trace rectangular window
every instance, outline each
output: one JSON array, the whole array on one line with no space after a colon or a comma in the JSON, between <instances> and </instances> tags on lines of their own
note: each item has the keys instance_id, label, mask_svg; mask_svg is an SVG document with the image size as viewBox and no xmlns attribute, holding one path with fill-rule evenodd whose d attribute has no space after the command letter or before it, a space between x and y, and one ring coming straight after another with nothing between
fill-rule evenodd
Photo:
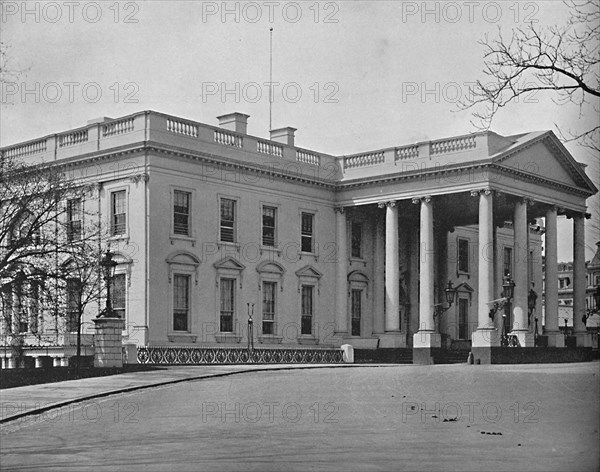
<instances>
[{"instance_id":1,"label":"rectangular window","mask_svg":"<svg viewBox=\"0 0 600 472\"><path fill-rule=\"evenodd\" d=\"M29 329L27 309L26 309L24 288L22 283L15 282L13 291L16 303L13 305L15 313L17 317L18 324L17 328L19 333L27 333Z\"/></svg>"},{"instance_id":2,"label":"rectangular window","mask_svg":"<svg viewBox=\"0 0 600 472\"><path fill-rule=\"evenodd\" d=\"M220 241L225 242L235 242L235 219L236 201L229 199L221 199L220 212Z\"/></svg>"},{"instance_id":3,"label":"rectangular window","mask_svg":"<svg viewBox=\"0 0 600 472\"><path fill-rule=\"evenodd\" d=\"M503 262L503 276L512 276L512 248L510 247L504 247Z\"/></svg>"},{"instance_id":4,"label":"rectangular window","mask_svg":"<svg viewBox=\"0 0 600 472\"><path fill-rule=\"evenodd\" d=\"M126 190L111 192L111 235L121 235L126 233Z\"/></svg>"},{"instance_id":5,"label":"rectangular window","mask_svg":"<svg viewBox=\"0 0 600 472\"><path fill-rule=\"evenodd\" d=\"M275 318L276 296L276 282L264 282L262 289L263 293L262 318L262 333L265 335L275 335Z\"/></svg>"},{"instance_id":6,"label":"rectangular window","mask_svg":"<svg viewBox=\"0 0 600 472\"><path fill-rule=\"evenodd\" d=\"M81 239L82 231L82 204L81 199L71 199L67 201L67 238L69 242L76 241Z\"/></svg>"},{"instance_id":7,"label":"rectangular window","mask_svg":"<svg viewBox=\"0 0 600 472\"><path fill-rule=\"evenodd\" d=\"M469 241L465 239L458 239L458 272L464 272L469 273Z\"/></svg>"},{"instance_id":8,"label":"rectangular window","mask_svg":"<svg viewBox=\"0 0 600 472\"><path fill-rule=\"evenodd\" d=\"M353 222L351 229L351 256L357 258L362 258L362 223Z\"/></svg>"},{"instance_id":9,"label":"rectangular window","mask_svg":"<svg viewBox=\"0 0 600 472\"><path fill-rule=\"evenodd\" d=\"M458 303L459 315L458 334L458 338L462 340L468 340L468 299L459 298Z\"/></svg>"},{"instance_id":10,"label":"rectangular window","mask_svg":"<svg viewBox=\"0 0 600 472\"><path fill-rule=\"evenodd\" d=\"M67 279L66 287L67 329L68 332L77 332L78 330L79 305L81 286L81 281L76 278Z\"/></svg>"},{"instance_id":11,"label":"rectangular window","mask_svg":"<svg viewBox=\"0 0 600 472\"><path fill-rule=\"evenodd\" d=\"M313 306L313 286L309 286L303 285L301 291L301 335L312 335Z\"/></svg>"},{"instance_id":12,"label":"rectangular window","mask_svg":"<svg viewBox=\"0 0 600 472\"><path fill-rule=\"evenodd\" d=\"M304 211L301 215L301 252L313 252L314 247L313 243L314 229L314 215L310 213L304 213Z\"/></svg>"},{"instance_id":13,"label":"rectangular window","mask_svg":"<svg viewBox=\"0 0 600 472\"><path fill-rule=\"evenodd\" d=\"M29 290L29 309L30 329L32 333L38 333L38 327L40 311L39 309L40 301L40 283L36 281L30 283Z\"/></svg>"},{"instance_id":14,"label":"rectangular window","mask_svg":"<svg viewBox=\"0 0 600 472\"><path fill-rule=\"evenodd\" d=\"M352 315L351 334L353 336L361 336L361 323L362 301L362 290L353 289L351 293L351 311Z\"/></svg>"},{"instance_id":15,"label":"rectangular window","mask_svg":"<svg viewBox=\"0 0 600 472\"><path fill-rule=\"evenodd\" d=\"M274 207L263 206L262 223L262 244L265 246L275 247L276 243L276 236L275 232L276 228L276 219L277 209Z\"/></svg>"},{"instance_id":16,"label":"rectangular window","mask_svg":"<svg viewBox=\"0 0 600 472\"><path fill-rule=\"evenodd\" d=\"M115 274L111 281L111 295L112 307L115 315L125 320L126 310L126 274Z\"/></svg>"},{"instance_id":17,"label":"rectangular window","mask_svg":"<svg viewBox=\"0 0 600 472\"><path fill-rule=\"evenodd\" d=\"M235 301L235 279L220 279L220 301L221 305L220 310L220 332L233 332L233 325Z\"/></svg>"},{"instance_id":18,"label":"rectangular window","mask_svg":"<svg viewBox=\"0 0 600 472\"><path fill-rule=\"evenodd\" d=\"M173 206L174 230L174 234L190 236L190 206L191 194L187 192L175 190L173 196L174 201Z\"/></svg>"},{"instance_id":19,"label":"rectangular window","mask_svg":"<svg viewBox=\"0 0 600 472\"><path fill-rule=\"evenodd\" d=\"M173 331L188 331L189 327L189 299L190 277L189 275L175 274L173 278L174 292L173 298L174 302L173 315Z\"/></svg>"}]
</instances>

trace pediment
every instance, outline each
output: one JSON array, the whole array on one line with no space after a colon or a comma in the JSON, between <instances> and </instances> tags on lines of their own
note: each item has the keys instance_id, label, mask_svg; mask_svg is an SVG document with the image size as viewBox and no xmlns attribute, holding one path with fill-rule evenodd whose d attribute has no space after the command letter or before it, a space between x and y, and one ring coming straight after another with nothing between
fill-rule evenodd
<instances>
[{"instance_id":1,"label":"pediment","mask_svg":"<svg viewBox=\"0 0 600 472\"><path fill-rule=\"evenodd\" d=\"M283 275L285 272L285 268L280 264L276 262L272 261L263 261L257 265L256 270L257 272L265 274Z\"/></svg>"},{"instance_id":2,"label":"pediment","mask_svg":"<svg viewBox=\"0 0 600 472\"><path fill-rule=\"evenodd\" d=\"M193 254L186 251L175 251L168 256L166 260L167 263L172 264L192 265L197 266L200 264L200 259Z\"/></svg>"},{"instance_id":3,"label":"pediment","mask_svg":"<svg viewBox=\"0 0 600 472\"><path fill-rule=\"evenodd\" d=\"M367 284L369 283L369 279L367 275L360 271L356 270L351 272L348 275L348 281L351 282L359 282Z\"/></svg>"},{"instance_id":4,"label":"pediment","mask_svg":"<svg viewBox=\"0 0 600 472\"><path fill-rule=\"evenodd\" d=\"M459 292L463 292L474 293L474 290L468 283L464 282L460 284L455 288L455 291Z\"/></svg>"},{"instance_id":5,"label":"pediment","mask_svg":"<svg viewBox=\"0 0 600 472\"><path fill-rule=\"evenodd\" d=\"M546 133L529 139L525 136L521 142L493 158L493 163L513 170L517 172L522 172L531 176L571 187L588 190L591 194L598 191L585 173L584 169L573 157L551 131Z\"/></svg>"},{"instance_id":6,"label":"pediment","mask_svg":"<svg viewBox=\"0 0 600 472\"><path fill-rule=\"evenodd\" d=\"M232 270L241 271L245 269L245 266L235 259L233 257L229 256L218 261L214 263L214 268L223 270L225 269Z\"/></svg>"},{"instance_id":7,"label":"pediment","mask_svg":"<svg viewBox=\"0 0 600 472\"><path fill-rule=\"evenodd\" d=\"M295 272L295 274L299 277L309 277L319 279L321 278L323 274L313 267L309 265L307 265Z\"/></svg>"}]
</instances>

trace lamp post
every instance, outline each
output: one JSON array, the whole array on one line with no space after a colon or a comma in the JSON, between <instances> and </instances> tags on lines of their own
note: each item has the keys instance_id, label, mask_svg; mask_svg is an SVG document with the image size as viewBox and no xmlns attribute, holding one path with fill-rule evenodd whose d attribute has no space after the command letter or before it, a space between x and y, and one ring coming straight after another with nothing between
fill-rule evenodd
<instances>
[{"instance_id":1,"label":"lamp post","mask_svg":"<svg viewBox=\"0 0 600 472\"><path fill-rule=\"evenodd\" d=\"M252 316L254 311L254 303L247 303L248 309L248 352L252 352L254 348L253 337L253 320Z\"/></svg>"},{"instance_id":2,"label":"lamp post","mask_svg":"<svg viewBox=\"0 0 600 472\"><path fill-rule=\"evenodd\" d=\"M445 307L443 303L434 305L434 319L438 317L445 312L450 309L454 302L456 291L451 281L449 281L445 289L444 288L446 305Z\"/></svg>"},{"instance_id":3,"label":"lamp post","mask_svg":"<svg viewBox=\"0 0 600 472\"><path fill-rule=\"evenodd\" d=\"M511 277L507 275L504 279L503 285L503 290L502 294L505 299L504 306L504 310L502 323L501 338L501 345L505 347L508 346L508 338L506 330L506 326L507 320L510 320L510 308L511 302L513 297L515 284Z\"/></svg>"},{"instance_id":4,"label":"lamp post","mask_svg":"<svg viewBox=\"0 0 600 472\"><path fill-rule=\"evenodd\" d=\"M104 317L108 318L117 317L119 316L114 313L112 306L112 301L111 290L112 280L114 276L114 270L118 264L113 258L114 254L109 250L107 250L103 258L101 259L100 264L103 270L104 274L104 278L106 285L107 294L106 299L106 305L104 310L100 313L99 317Z\"/></svg>"}]
</instances>

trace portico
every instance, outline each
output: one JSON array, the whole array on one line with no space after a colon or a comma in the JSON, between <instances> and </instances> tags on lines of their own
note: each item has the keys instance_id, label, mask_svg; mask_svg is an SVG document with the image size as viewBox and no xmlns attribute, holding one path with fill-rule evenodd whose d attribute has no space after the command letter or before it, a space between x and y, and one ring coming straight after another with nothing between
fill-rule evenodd
<instances>
[{"instance_id":1,"label":"portico","mask_svg":"<svg viewBox=\"0 0 600 472\"><path fill-rule=\"evenodd\" d=\"M433 363L437 350L443 348L443 327L447 331L452 322L445 310L444 288L449 280L456 286L475 286L469 300L476 299L476 324L471 335L471 348L475 358L482 363L492 362L492 349L501 347L503 316L498 307L509 303L508 335L523 348L534 347L536 338L529 300L530 290L543 288L531 270L535 262L541 266L541 247L536 251L530 240L533 234L539 242L545 226L546 290L546 327L538 336L547 336L547 346L564 347L564 337L558 331L557 234L557 217L563 215L573 219L574 236L575 328L578 346L589 346L590 341L579 313L585 312L585 271L584 238L585 198L597 191L589 179L552 133L548 132L526 138L516 137L513 143L499 143L493 133L475 136L475 149L484 140L489 156L476 155L473 150L460 149L452 153L452 163L439 157L432 165L434 144L428 142L430 153L417 178L413 172L379 175L343 180L344 184L352 188L352 198L344 203L354 207L367 207L374 224L374 254L373 277L375 284L373 307L373 334L379 338L379 347L412 347L414 363ZM474 228L476 234L471 255L477 268L469 267L466 272L454 267L454 255L446 243L455 228L464 226ZM502 284L506 276L514 283L514 294L510 300L503 299ZM410 300L403 314L400 297L402 286L412 286L408 291ZM511 233L511 243L499 245L498 230ZM402 167L402 150L395 149L395 167ZM339 274L345 270L346 261L338 261ZM493 153L502 144L509 144L503 151ZM421 152L424 146L419 143L412 152ZM348 196L351 190L341 190L340 197ZM399 255L406 251L403 265ZM408 271L407 280L400 276Z\"/></svg>"}]
</instances>

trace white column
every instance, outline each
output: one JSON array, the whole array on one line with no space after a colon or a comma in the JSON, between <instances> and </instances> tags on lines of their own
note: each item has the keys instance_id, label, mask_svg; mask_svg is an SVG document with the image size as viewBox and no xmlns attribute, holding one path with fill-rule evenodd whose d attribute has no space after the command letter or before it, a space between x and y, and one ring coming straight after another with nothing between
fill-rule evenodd
<instances>
[{"instance_id":1,"label":"white column","mask_svg":"<svg viewBox=\"0 0 600 472\"><path fill-rule=\"evenodd\" d=\"M527 199L519 199L515 204L513 221L514 239L514 260L513 279L515 283L513 301L513 326L512 333L518 336L521 346L525 346L528 329L528 261L529 254L528 243Z\"/></svg>"},{"instance_id":2,"label":"white column","mask_svg":"<svg viewBox=\"0 0 600 472\"><path fill-rule=\"evenodd\" d=\"M545 317L545 334L548 338L548 345L551 347L564 347L564 335L559 331L558 306L558 294L557 239L557 211L556 207L552 207L546 211L545 222L545 285L544 289L545 293L544 307Z\"/></svg>"},{"instance_id":3,"label":"white column","mask_svg":"<svg viewBox=\"0 0 600 472\"><path fill-rule=\"evenodd\" d=\"M587 335L586 327L582 319L586 311L586 290L587 286L586 277L585 252L585 229L584 224L585 218L583 214L576 214L573 218L573 323L575 335L577 336L577 347L589 347L589 341L591 341Z\"/></svg>"},{"instance_id":4,"label":"white column","mask_svg":"<svg viewBox=\"0 0 600 472\"><path fill-rule=\"evenodd\" d=\"M433 315L434 305L434 257L433 216L433 209L430 197L421 198L420 223L420 274L419 317L419 331L434 331L434 319Z\"/></svg>"},{"instance_id":5,"label":"white column","mask_svg":"<svg viewBox=\"0 0 600 472\"><path fill-rule=\"evenodd\" d=\"M494 259L493 236L493 195L491 190L484 190L479 193L479 224L478 233L479 238L478 257L478 329L493 329L494 325L489 316L490 306L488 302L495 299L494 292Z\"/></svg>"},{"instance_id":6,"label":"white column","mask_svg":"<svg viewBox=\"0 0 600 472\"><path fill-rule=\"evenodd\" d=\"M385 317L385 331L399 331L400 326L399 321L399 257L398 234L398 212L397 201L386 202L385 255L385 298L386 302Z\"/></svg>"},{"instance_id":7,"label":"white column","mask_svg":"<svg viewBox=\"0 0 600 472\"><path fill-rule=\"evenodd\" d=\"M336 215L336 242L338 250L338 257L336 269L336 315L335 319L336 333L340 333L344 334L348 332L347 299L348 284L347 279L347 267L348 263L347 244L347 237L346 216L343 208L334 208Z\"/></svg>"},{"instance_id":8,"label":"white column","mask_svg":"<svg viewBox=\"0 0 600 472\"><path fill-rule=\"evenodd\" d=\"M380 212L377 212L377 216L375 224L374 239L374 273L373 302L374 309L373 318L373 329L374 333L384 333L384 317L385 281L385 263L384 234L384 221ZM381 208L385 207L385 203L380 203L379 206Z\"/></svg>"}]
</instances>

